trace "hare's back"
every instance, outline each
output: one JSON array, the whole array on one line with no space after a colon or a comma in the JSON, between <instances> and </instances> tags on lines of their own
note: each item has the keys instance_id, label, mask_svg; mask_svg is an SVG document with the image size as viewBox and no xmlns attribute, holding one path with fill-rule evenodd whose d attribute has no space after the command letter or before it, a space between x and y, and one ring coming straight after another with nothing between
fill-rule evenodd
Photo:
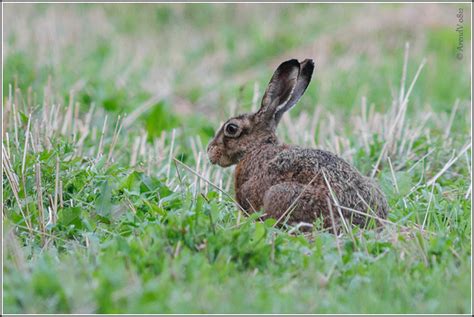
<instances>
[{"instance_id":1,"label":"hare's back","mask_svg":"<svg viewBox=\"0 0 474 317\"><path fill-rule=\"evenodd\" d=\"M292 180L303 183L307 183L317 176L323 177L323 172L329 180L346 183L357 183L364 180L364 177L352 166L342 158L328 151L318 149L304 148L296 146L283 148L269 163L269 172L281 175L291 175Z\"/></svg>"}]
</instances>

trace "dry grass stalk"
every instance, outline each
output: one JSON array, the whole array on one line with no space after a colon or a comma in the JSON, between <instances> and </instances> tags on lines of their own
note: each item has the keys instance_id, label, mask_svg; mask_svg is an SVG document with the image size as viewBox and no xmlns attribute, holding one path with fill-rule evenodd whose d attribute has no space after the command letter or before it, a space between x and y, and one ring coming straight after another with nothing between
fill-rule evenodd
<instances>
[{"instance_id":1,"label":"dry grass stalk","mask_svg":"<svg viewBox=\"0 0 474 317\"><path fill-rule=\"evenodd\" d=\"M453 106L448 124L444 134L444 139L447 140L450 134L453 122L459 105L459 98L457 98Z\"/></svg>"},{"instance_id":2,"label":"dry grass stalk","mask_svg":"<svg viewBox=\"0 0 474 317\"><path fill-rule=\"evenodd\" d=\"M469 199L470 195L471 197L472 187L472 181L469 185L468 189L464 197L465 199Z\"/></svg>"},{"instance_id":3,"label":"dry grass stalk","mask_svg":"<svg viewBox=\"0 0 474 317\"><path fill-rule=\"evenodd\" d=\"M329 199L329 197L327 197L327 204L330 214L331 221L332 225L333 232L336 238L336 246L340 257L342 257L342 252L340 246L339 238L337 228L335 221L334 213L333 212L331 203Z\"/></svg>"},{"instance_id":4,"label":"dry grass stalk","mask_svg":"<svg viewBox=\"0 0 474 317\"><path fill-rule=\"evenodd\" d=\"M29 135L29 136L31 148L32 149L34 154L36 154L39 150L37 146L38 144L35 140L35 138L32 132L30 130Z\"/></svg>"},{"instance_id":5,"label":"dry grass stalk","mask_svg":"<svg viewBox=\"0 0 474 317\"><path fill-rule=\"evenodd\" d=\"M53 209L52 207L55 216L54 218L56 221L57 217L58 208L59 188L59 179L60 165L60 161L58 155L56 158L56 163L55 182L55 187L54 198Z\"/></svg>"},{"instance_id":6,"label":"dry grass stalk","mask_svg":"<svg viewBox=\"0 0 474 317\"><path fill-rule=\"evenodd\" d=\"M409 52L409 42L406 42L405 45L404 60L402 74L400 86L399 101L399 105L401 105L403 101L404 97L405 89L405 85L407 69Z\"/></svg>"},{"instance_id":7,"label":"dry grass stalk","mask_svg":"<svg viewBox=\"0 0 474 317\"><path fill-rule=\"evenodd\" d=\"M4 170L11 188L14 196L16 200L21 214L29 231L32 232L32 226L29 219L25 214L22 207L21 202L19 195L19 188L18 177L15 173L13 169L8 155L3 144L2 145L2 149L3 159L2 161Z\"/></svg>"},{"instance_id":8,"label":"dry grass stalk","mask_svg":"<svg viewBox=\"0 0 474 317\"><path fill-rule=\"evenodd\" d=\"M423 230L427 221L430 210L431 204L433 197L434 187L434 183L431 187L430 197L429 199L427 208L423 222L421 226L422 231Z\"/></svg>"},{"instance_id":9,"label":"dry grass stalk","mask_svg":"<svg viewBox=\"0 0 474 317\"><path fill-rule=\"evenodd\" d=\"M392 180L393 178L393 183L395 187L397 194L399 194L400 193L397 180L395 174L390 157L388 156L387 158L391 172Z\"/></svg>"},{"instance_id":10,"label":"dry grass stalk","mask_svg":"<svg viewBox=\"0 0 474 317\"><path fill-rule=\"evenodd\" d=\"M22 164L22 170L21 168L22 177L24 180L24 175L26 163L26 156L28 148L29 138L29 134L31 119L31 113L28 118L27 129L25 135L25 139L23 155Z\"/></svg>"},{"instance_id":11,"label":"dry grass stalk","mask_svg":"<svg viewBox=\"0 0 474 317\"><path fill-rule=\"evenodd\" d=\"M61 179L59 182L59 204L61 208L64 208L63 193L63 182Z\"/></svg>"},{"instance_id":12,"label":"dry grass stalk","mask_svg":"<svg viewBox=\"0 0 474 317\"><path fill-rule=\"evenodd\" d=\"M75 143L76 143L78 130L78 123L80 122L79 115L79 110L80 106L79 102L77 102L75 103L74 112L74 117L72 121L72 133L73 137L72 142Z\"/></svg>"},{"instance_id":13,"label":"dry grass stalk","mask_svg":"<svg viewBox=\"0 0 474 317\"><path fill-rule=\"evenodd\" d=\"M103 140L106 128L108 116L106 114L104 121L100 138L99 143L97 154L97 158L95 159L99 160L103 153Z\"/></svg>"},{"instance_id":14,"label":"dry grass stalk","mask_svg":"<svg viewBox=\"0 0 474 317\"><path fill-rule=\"evenodd\" d=\"M49 205L47 209L48 211L48 222L46 223L46 227L56 224L56 218L57 220L56 214L53 207L52 209L53 204L54 206L54 201L52 196L50 195L48 195L49 201Z\"/></svg>"},{"instance_id":15,"label":"dry grass stalk","mask_svg":"<svg viewBox=\"0 0 474 317\"><path fill-rule=\"evenodd\" d=\"M40 232L44 233L45 232L44 213L42 192L43 192L41 177L42 178L41 172L41 168L39 158L35 166L36 174L35 172L36 189L37 199L37 203L39 215L39 220Z\"/></svg>"},{"instance_id":16,"label":"dry grass stalk","mask_svg":"<svg viewBox=\"0 0 474 317\"><path fill-rule=\"evenodd\" d=\"M16 108L15 104L13 102L12 106L12 110L14 131L14 143L17 149L21 148L20 147L19 145L18 128L17 115Z\"/></svg>"},{"instance_id":17,"label":"dry grass stalk","mask_svg":"<svg viewBox=\"0 0 474 317\"><path fill-rule=\"evenodd\" d=\"M11 157L10 145L10 141L9 134L8 132L5 132L6 147L6 151L9 157Z\"/></svg>"},{"instance_id":18,"label":"dry grass stalk","mask_svg":"<svg viewBox=\"0 0 474 317\"><path fill-rule=\"evenodd\" d=\"M90 108L85 117L85 121L84 124L79 127L79 121L75 121L75 127L77 124L77 128L81 135L79 139L76 144L76 149L75 153L79 156L82 155L82 150L85 139L89 136L91 123L93 114L95 109L95 103L92 103Z\"/></svg>"},{"instance_id":19,"label":"dry grass stalk","mask_svg":"<svg viewBox=\"0 0 474 317\"><path fill-rule=\"evenodd\" d=\"M173 129L172 131L171 142L170 146L169 153L168 161L166 174L167 180L168 183L169 179L171 171L171 162L173 158L174 145L175 143L176 129Z\"/></svg>"},{"instance_id":20,"label":"dry grass stalk","mask_svg":"<svg viewBox=\"0 0 474 317\"><path fill-rule=\"evenodd\" d=\"M65 115L64 113L63 124L61 130L61 134L64 135L66 135L68 128L71 125L72 121L73 106L74 104L73 102L74 94L73 90L70 90L69 97L69 103Z\"/></svg>"},{"instance_id":21,"label":"dry grass stalk","mask_svg":"<svg viewBox=\"0 0 474 317\"><path fill-rule=\"evenodd\" d=\"M107 162L108 164L112 157L113 151L115 147L120 133L123 125L123 121L119 115L115 126L115 127L112 139L112 143L109 149L109 153L108 154L106 164Z\"/></svg>"},{"instance_id":22,"label":"dry grass stalk","mask_svg":"<svg viewBox=\"0 0 474 317\"><path fill-rule=\"evenodd\" d=\"M200 177L196 176L200 174L201 157L201 153L200 151L197 159L196 162L195 172L196 171L194 183L194 199L198 198L197 197L197 195L200 190Z\"/></svg>"},{"instance_id":23,"label":"dry grass stalk","mask_svg":"<svg viewBox=\"0 0 474 317\"><path fill-rule=\"evenodd\" d=\"M2 118L2 137L4 137L8 130L9 126L9 118L11 118L10 113L12 106L11 96L9 94L9 97L5 100L3 109Z\"/></svg>"}]
</instances>

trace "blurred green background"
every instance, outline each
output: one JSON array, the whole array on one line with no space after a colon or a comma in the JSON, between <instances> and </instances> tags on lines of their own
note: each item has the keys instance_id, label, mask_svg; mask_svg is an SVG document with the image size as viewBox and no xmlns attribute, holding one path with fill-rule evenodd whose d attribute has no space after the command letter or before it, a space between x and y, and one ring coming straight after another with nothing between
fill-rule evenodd
<instances>
[{"instance_id":1,"label":"blurred green background","mask_svg":"<svg viewBox=\"0 0 474 317\"><path fill-rule=\"evenodd\" d=\"M261 94L275 67L284 60L291 58L313 58L317 64L314 80L301 104L291 113L296 114L302 110L312 113L317 106L347 115L359 105L363 96L379 110L388 110L400 84L405 43L410 42L410 61L407 78L412 77L423 57L427 57L427 64L410 99L416 105L408 110L421 108L428 102L436 111L448 112L456 99L469 100L470 17L467 4L186 4L76 4L46 5L5 4L4 97L9 93L8 85L14 82L25 92L30 85L34 91L42 91L50 76L54 90L67 100L70 88L77 91L82 108L89 108L91 101L113 113L128 113L153 96L160 100L143 119L151 136L179 125L189 126L201 118L224 120L233 104L238 105L237 112L250 110L255 82ZM456 29L458 7L464 8L464 60L456 59L458 36ZM203 136L212 135L212 127L200 120L199 126Z\"/></svg>"}]
</instances>

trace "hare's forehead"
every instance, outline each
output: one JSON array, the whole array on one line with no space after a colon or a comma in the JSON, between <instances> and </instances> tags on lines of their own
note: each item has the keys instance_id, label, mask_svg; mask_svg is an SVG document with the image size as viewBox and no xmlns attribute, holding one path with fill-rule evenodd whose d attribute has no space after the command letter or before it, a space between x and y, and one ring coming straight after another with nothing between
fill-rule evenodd
<instances>
[{"instance_id":1,"label":"hare's forehead","mask_svg":"<svg viewBox=\"0 0 474 317\"><path fill-rule=\"evenodd\" d=\"M250 126L252 122L252 119L250 115L246 114L242 114L231 118L226 121L223 125L224 126L225 126L231 123L240 126Z\"/></svg>"}]
</instances>

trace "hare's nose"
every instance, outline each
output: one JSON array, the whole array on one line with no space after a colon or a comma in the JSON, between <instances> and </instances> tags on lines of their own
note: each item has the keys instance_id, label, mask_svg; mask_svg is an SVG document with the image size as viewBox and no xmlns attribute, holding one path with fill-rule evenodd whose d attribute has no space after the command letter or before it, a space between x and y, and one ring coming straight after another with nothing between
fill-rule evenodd
<instances>
[{"instance_id":1,"label":"hare's nose","mask_svg":"<svg viewBox=\"0 0 474 317\"><path fill-rule=\"evenodd\" d=\"M211 163L212 164L216 164L219 158L218 152L216 146L211 143L207 148L207 155Z\"/></svg>"},{"instance_id":2,"label":"hare's nose","mask_svg":"<svg viewBox=\"0 0 474 317\"><path fill-rule=\"evenodd\" d=\"M208 156L209 156L213 149L214 145L211 143L209 144L208 145L206 149Z\"/></svg>"},{"instance_id":3,"label":"hare's nose","mask_svg":"<svg viewBox=\"0 0 474 317\"><path fill-rule=\"evenodd\" d=\"M212 139L209 143L207 147L207 149L206 149L208 154L212 152L213 151L215 151L218 145L218 143L216 139Z\"/></svg>"}]
</instances>

